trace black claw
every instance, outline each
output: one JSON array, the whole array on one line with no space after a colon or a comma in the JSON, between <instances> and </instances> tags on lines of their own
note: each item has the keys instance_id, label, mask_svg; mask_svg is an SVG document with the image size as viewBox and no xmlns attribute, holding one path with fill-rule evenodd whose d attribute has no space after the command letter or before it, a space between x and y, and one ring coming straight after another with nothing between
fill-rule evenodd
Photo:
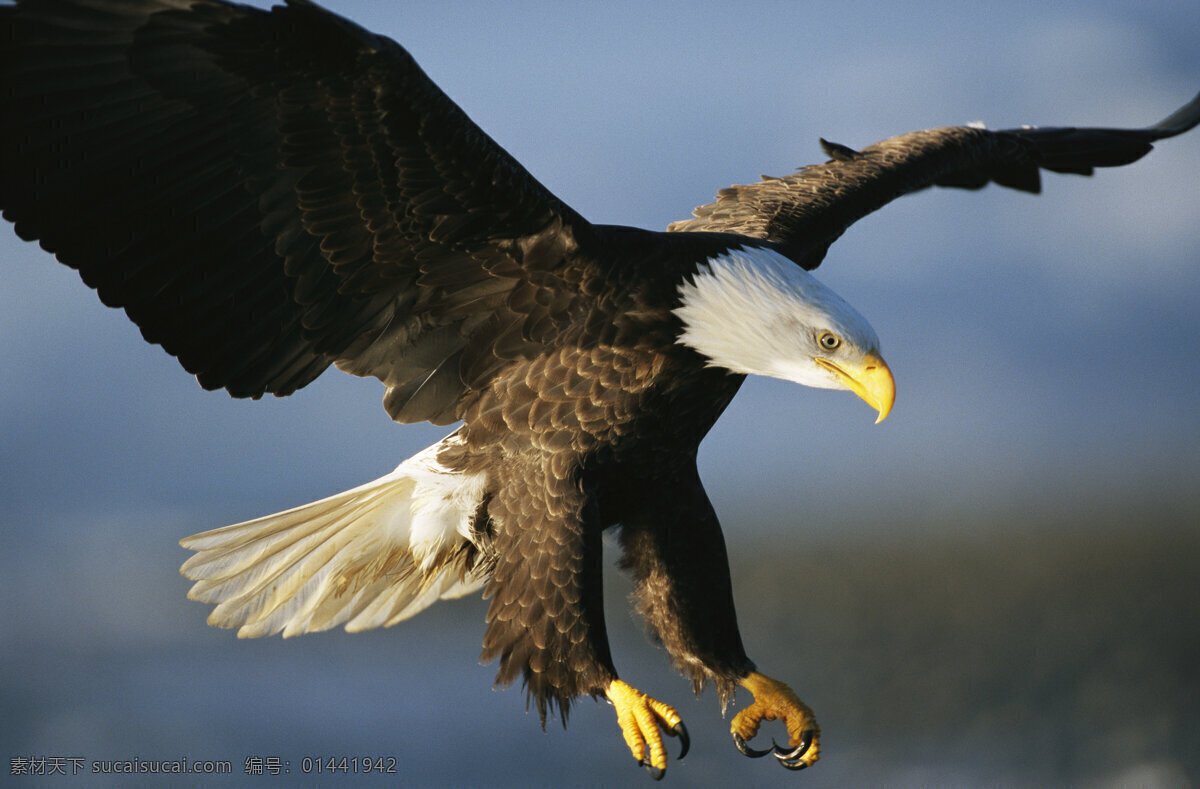
<instances>
[{"instance_id":1,"label":"black claw","mask_svg":"<svg viewBox=\"0 0 1200 789\"><path fill-rule=\"evenodd\" d=\"M773 748L758 750L750 747L742 737L734 732L733 739L738 750L744 755L751 758L761 758L772 752L775 745L773 740L772 744Z\"/></svg>"},{"instance_id":2,"label":"black claw","mask_svg":"<svg viewBox=\"0 0 1200 789\"><path fill-rule=\"evenodd\" d=\"M639 765L643 766L653 779L657 781L661 780L665 774L665 769L654 767L651 763L644 759L639 761Z\"/></svg>"},{"instance_id":3,"label":"black claw","mask_svg":"<svg viewBox=\"0 0 1200 789\"><path fill-rule=\"evenodd\" d=\"M815 733L811 730L806 730L801 736L799 744L791 750L784 750L773 742L773 755L786 769L797 770L803 769L809 765L801 760L812 744Z\"/></svg>"},{"instance_id":4,"label":"black claw","mask_svg":"<svg viewBox=\"0 0 1200 789\"><path fill-rule=\"evenodd\" d=\"M681 721L674 727L665 731L670 736L679 738L681 742L681 750L677 758L680 760L686 756L690 747L690 738L685 725Z\"/></svg>"},{"instance_id":5,"label":"black claw","mask_svg":"<svg viewBox=\"0 0 1200 789\"><path fill-rule=\"evenodd\" d=\"M786 769L796 771L802 770L808 767L808 763L801 761L796 761L794 762L781 759L778 762Z\"/></svg>"}]
</instances>

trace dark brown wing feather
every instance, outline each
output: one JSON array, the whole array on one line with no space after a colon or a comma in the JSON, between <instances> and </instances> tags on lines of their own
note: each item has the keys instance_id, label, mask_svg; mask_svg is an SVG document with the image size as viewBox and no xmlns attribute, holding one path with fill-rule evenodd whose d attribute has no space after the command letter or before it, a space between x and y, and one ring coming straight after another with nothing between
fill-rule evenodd
<instances>
[{"instance_id":1,"label":"dark brown wing feather","mask_svg":"<svg viewBox=\"0 0 1200 789\"><path fill-rule=\"evenodd\" d=\"M821 145L832 161L804 168L792 175L722 189L715 202L696 208L693 219L671 223L669 230L730 232L773 241L805 268L817 268L829 247L852 223L900 196L933 185L975 189L991 183L1035 193L1040 190L1040 170L1088 175L1097 167L1120 166L1137 160L1151 149L1153 141L1183 133L1200 123L1200 94L1186 106L1154 126L1143 129L1076 128L1028 128L994 131L970 127L948 127L910 133L883 140L860 151L822 140Z\"/></svg>"},{"instance_id":2,"label":"dark brown wing feather","mask_svg":"<svg viewBox=\"0 0 1200 789\"><path fill-rule=\"evenodd\" d=\"M427 78L404 49L304 0L266 11L205 0L30 0L0 9L0 204L22 238L36 240L81 274L107 305L124 308L149 341L161 344L208 388L225 388L237 396L285 395L308 383L333 362L356 374L377 376L388 385L388 411L401 421L453 421L465 385L458 366L465 348L488 341L480 331L488 325L546 321L546 315L521 314L509 301L532 267L544 275L564 266L567 254L591 229L482 132Z\"/></svg>"}]
</instances>

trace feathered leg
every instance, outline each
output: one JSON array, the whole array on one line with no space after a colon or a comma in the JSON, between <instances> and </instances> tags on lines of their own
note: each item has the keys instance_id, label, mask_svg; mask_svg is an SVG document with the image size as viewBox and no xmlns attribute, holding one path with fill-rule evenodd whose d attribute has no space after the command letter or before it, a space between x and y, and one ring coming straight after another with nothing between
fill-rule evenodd
<instances>
[{"instance_id":1,"label":"feathered leg","mask_svg":"<svg viewBox=\"0 0 1200 789\"><path fill-rule=\"evenodd\" d=\"M784 684L759 673L745 653L738 630L724 542L719 524L693 467L672 481L654 480L651 494L628 493L622 517L621 541L625 551L622 566L632 571L637 583L635 595L639 612L669 653L678 669L692 677L697 693L709 680L715 684L723 707L730 699L737 684L755 695L755 702L734 718L731 730L738 748L746 755L757 756L773 753L786 768L797 769L815 762L819 751L819 731L811 710ZM794 748L757 751L744 744L754 736L763 720L784 720Z\"/></svg>"},{"instance_id":2,"label":"feathered leg","mask_svg":"<svg viewBox=\"0 0 1200 789\"><path fill-rule=\"evenodd\" d=\"M496 683L505 686L520 677L544 724L548 713L557 706L565 724L571 701L581 695L601 696L616 678L603 615L601 529L594 506L574 478L553 474L547 464L519 459L496 468L496 491L488 506L496 562L485 595L491 598L481 660L500 660ZM540 499L530 500L532 490Z\"/></svg>"},{"instance_id":3,"label":"feathered leg","mask_svg":"<svg viewBox=\"0 0 1200 789\"><path fill-rule=\"evenodd\" d=\"M509 462L496 475L502 480L488 506L496 561L486 594L493 598L488 613L482 660L499 659L497 684L508 684L520 676L543 722L556 705L565 724L571 701L579 695L605 696L613 705L626 742L635 758L657 779L665 773L667 759L662 734L681 737L682 754L687 752L687 733L677 712L617 678L607 639L603 614L601 520L589 486L567 475L552 473L552 464ZM545 500L530 501L530 491L546 491Z\"/></svg>"}]
</instances>

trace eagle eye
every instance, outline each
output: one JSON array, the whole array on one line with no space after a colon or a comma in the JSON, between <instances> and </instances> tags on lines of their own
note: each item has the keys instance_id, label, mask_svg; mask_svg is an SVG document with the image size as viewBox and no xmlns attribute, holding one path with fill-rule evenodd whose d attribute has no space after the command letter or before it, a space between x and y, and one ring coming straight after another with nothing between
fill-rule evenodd
<instances>
[{"instance_id":1,"label":"eagle eye","mask_svg":"<svg viewBox=\"0 0 1200 789\"><path fill-rule=\"evenodd\" d=\"M836 350L841 344L841 338L831 332L825 331L818 336L818 342L822 349L828 351Z\"/></svg>"}]
</instances>

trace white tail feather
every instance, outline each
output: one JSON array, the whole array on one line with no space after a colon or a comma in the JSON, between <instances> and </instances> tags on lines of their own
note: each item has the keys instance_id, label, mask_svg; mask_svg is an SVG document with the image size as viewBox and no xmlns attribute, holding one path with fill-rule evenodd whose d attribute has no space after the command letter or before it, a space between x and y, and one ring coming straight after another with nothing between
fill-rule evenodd
<instances>
[{"instance_id":1,"label":"white tail feather","mask_svg":"<svg viewBox=\"0 0 1200 789\"><path fill-rule=\"evenodd\" d=\"M484 495L484 475L463 475L448 471L437 463L436 455L447 443L462 440L455 434L407 460L388 475L354 489L283 512L187 537L180 544L197 553L180 568L185 576L196 581L189 593L189 598L216 605L208 619L209 624L238 629L238 637L254 637L283 632L284 637L329 629L342 624L351 632L394 624L419 612L439 599L463 596L482 587L487 577L467 564L472 522Z\"/></svg>"}]
</instances>

